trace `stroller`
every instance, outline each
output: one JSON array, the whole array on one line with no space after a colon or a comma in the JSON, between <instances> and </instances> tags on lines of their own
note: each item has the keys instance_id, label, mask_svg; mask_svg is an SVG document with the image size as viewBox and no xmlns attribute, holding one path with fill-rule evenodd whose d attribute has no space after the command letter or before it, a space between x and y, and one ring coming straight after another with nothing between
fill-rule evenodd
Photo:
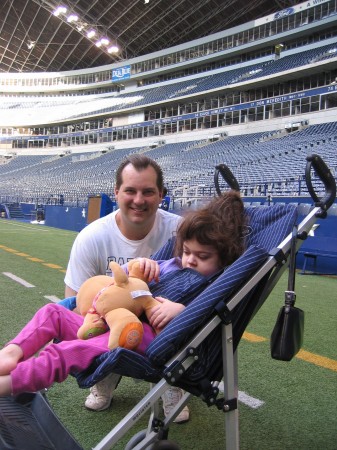
<instances>
[{"instance_id":1,"label":"stroller","mask_svg":"<svg viewBox=\"0 0 337 450\"><path fill-rule=\"evenodd\" d=\"M192 271L179 271L181 275L172 277L165 290L151 293L176 300L189 296L193 298L182 313L172 320L150 345L144 356L123 348L118 348L99 356L86 371L74 374L80 387L86 388L94 385L111 372L151 382L151 390L93 449L100 450L112 448L146 413L150 412L148 427L135 434L126 445L126 450L150 449L158 441L168 439L169 426L187 403L192 395L198 397L210 407L215 407L224 413L226 437L225 446L227 450L235 450L239 448L237 360L237 347L247 326L261 307L285 270L289 269L288 288L285 294L285 304L279 317L271 338L271 357L282 360L289 360L300 350L303 333L303 312L294 306L295 256L317 218L324 218L336 195L335 181L324 161L317 155L307 156L305 173L308 189L315 206L301 223L297 225L297 207L290 204L246 208L250 232L246 237L247 248L243 255L227 268L210 283L202 284ZM80 446L60 423L50 407L45 394L35 393L0 399L0 449L53 449L81 450ZM159 400L170 384L184 389L186 393L167 418L162 419L160 415ZM214 180L218 195L224 182L233 189L239 190L239 185L227 165L218 165L215 170ZM172 240L154 255L155 259L167 259L172 256L173 244ZM325 188L320 198L313 186L312 177L314 171ZM224 379L224 396L220 395L219 382Z\"/></svg>"}]
</instances>

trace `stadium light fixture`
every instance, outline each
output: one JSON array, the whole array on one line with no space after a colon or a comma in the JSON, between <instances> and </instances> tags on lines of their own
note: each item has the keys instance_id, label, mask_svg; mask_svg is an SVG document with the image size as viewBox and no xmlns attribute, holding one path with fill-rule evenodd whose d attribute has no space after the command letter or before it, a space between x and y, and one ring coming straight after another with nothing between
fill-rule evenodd
<instances>
[{"instance_id":1,"label":"stadium light fixture","mask_svg":"<svg viewBox=\"0 0 337 450\"><path fill-rule=\"evenodd\" d=\"M69 23L76 22L80 19L79 18L76 14L70 14L67 18L67 22Z\"/></svg>"},{"instance_id":2,"label":"stadium light fixture","mask_svg":"<svg viewBox=\"0 0 337 450\"><path fill-rule=\"evenodd\" d=\"M96 31L92 29L91 29L87 32L86 36L87 34L87 38L91 39L92 38L96 35Z\"/></svg>"},{"instance_id":3,"label":"stadium light fixture","mask_svg":"<svg viewBox=\"0 0 337 450\"><path fill-rule=\"evenodd\" d=\"M111 46L107 49L108 53L117 53L119 52L119 48L116 44Z\"/></svg>"},{"instance_id":4,"label":"stadium light fixture","mask_svg":"<svg viewBox=\"0 0 337 450\"><path fill-rule=\"evenodd\" d=\"M108 45L110 41L105 37L104 37L100 39L96 42L96 45L97 47L106 46Z\"/></svg>"},{"instance_id":5,"label":"stadium light fixture","mask_svg":"<svg viewBox=\"0 0 337 450\"><path fill-rule=\"evenodd\" d=\"M62 14L66 14L67 10L68 9L64 6L58 6L53 13L53 15L57 17L61 15Z\"/></svg>"},{"instance_id":6,"label":"stadium light fixture","mask_svg":"<svg viewBox=\"0 0 337 450\"><path fill-rule=\"evenodd\" d=\"M83 20L71 9L68 14L68 8L62 5L60 5L52 12L54 16L59 17L62 21L66 22L78 32L80 33L88 39L94 39L96 47L101 48L105 52L109 54L115 53L115 54L119 52L119 47L115 44L110 44L110 40L105 36L101 36L97 29L97 26L92 26ZM34 47L28 47L30 49ZM29 44L28 40L27 47Z\"/></svg>"},{"instance_id":7,"label":"stadium light fixture","mask_svg":"<svg viewBox=\"0 0 337 450\"><path fill-rule=\"evenodd\" d=\"M106 37L102 37L104 38L101 38L101 43L104 45L108 45L110 41Z\"/></svg>"}]
</instances>

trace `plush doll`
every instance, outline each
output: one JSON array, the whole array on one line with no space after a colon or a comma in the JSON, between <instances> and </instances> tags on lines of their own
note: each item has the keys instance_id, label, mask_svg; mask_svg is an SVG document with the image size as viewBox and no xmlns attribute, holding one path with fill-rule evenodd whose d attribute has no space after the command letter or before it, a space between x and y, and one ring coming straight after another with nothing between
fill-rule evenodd
<instances>
[{"instance_id":1,"label":"plush doll","mask_svg":"<svg viewBox=\"0 0 337 450\"><path fill-rule=\"evenodd\" d=\"M85 281L80 288L76 300L78 308L85 321L78 331L78 338L87 339L104 333L110 329L110 333L108 345L111 350L119 346L129 349L134 349L141 343L143 335L143 327L139 317L144 313L148 316L151 309L160 303L152 297L139 266L139 262L136 258L128 263L129 277L117 263L111 262L110 267L115 277L101 275L95 276Z\"/></svg>"}]
</instances>

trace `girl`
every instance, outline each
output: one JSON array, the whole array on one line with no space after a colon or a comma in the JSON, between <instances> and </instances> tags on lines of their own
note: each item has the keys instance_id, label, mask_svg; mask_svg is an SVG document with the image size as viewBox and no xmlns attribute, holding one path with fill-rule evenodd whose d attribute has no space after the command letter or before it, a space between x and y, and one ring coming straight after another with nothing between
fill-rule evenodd
<instances>
[{"instance_id":1,"label":"girl","mask_svg":"<svg viewBox=\"0 0 337 450\"><path fill-rule=\"evenodd\" d=\"M24 392L33 392L49 387L55 382L63 382L70 373L85 370L97 356L108 351L108 332L87 340L77 339L77 331L84 320L81 316L57 304L47 304L39 310L21 332L0 351L0 396L15 395ZM187 215L182 222L177 231L175 254L180 255L170 260L158 262L141 257L141 264L149 282L153 280L158 280L160 275L179 269L190 268L206 276L213 275L239 257L244 249L243 228L245 224L244 207L239 193L230 190L220 197L215 198L202 208ZM150 325L159 332L169 321L183 310L185 306L160 297L156 297L161 304L153 309L150 319ZM141 344L142 352L154 336L146 325L146 345ZM61 342L47 345L54 338ZM39 350L39 355L34 357Z\"/></svg>"}]
</instances>

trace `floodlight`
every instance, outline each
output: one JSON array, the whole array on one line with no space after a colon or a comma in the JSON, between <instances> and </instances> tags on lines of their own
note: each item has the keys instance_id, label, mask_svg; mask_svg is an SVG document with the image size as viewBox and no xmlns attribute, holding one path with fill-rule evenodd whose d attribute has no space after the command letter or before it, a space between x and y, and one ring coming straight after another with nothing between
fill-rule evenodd
<instances>
[{"instance_id":1,"label":"floodlight","mask_svg":"<svg viewBox=\"0 0 337 450\"><path fill-rule=\"evenodd\" d=\"M75 14L72 14L67 17L67 22L70 23L78 21L79 17Z\"/></svg>"},{"instance_id":2,"label":"floodlight","mask_svg":"<svg viewBox=\"0 0 337 450\"><path fill-rule=\"evenodd\" d=\"M95 36L96 35L96 31L92 29L87 32L87 36L89 39Z\"/></svg>"},{"instance_id":3,"label":"floodlight","mask_svg":"<svg viewBox=\"0 0 337 450\"><path fill-rule=\"evenodd\" d=\"M114 44L110 44L109 38L105 36L100 36L98 31L94 25L91 26L71 10L67 14L67 8L64 6L60 6L52 13L56 16L61 16L62 14L61 20L71 25L73 29L90 39L94 38L95 44L98 48L102 48L102 51L109 53L115 53L119 52L118 46ZM27 45L29 49L33 48L35 43L28 41Z\"/></svg>"},{"instance_id":4,"label":"floodlight","mask_svg":"<svg viewBox=\"0 0 337 450\"><path fill-rule=\"evenodd\" d=\"M65 14L67 12L67 8L64 6L61 6L57 7L55 11L54 10L53 15L55 15L57 17L62 14Z\"/></svg>"},{"instance_id":5,"label":"floodlight","mask_svg":"<svg viewBox=\"0 0 337 450\"><path fill-rule=\"evenodd\" d=\"M119 51L119 49L117 45L113 45L111 46L107 49L108 53L118 53Z\"/></svg>"}]
</instances>

